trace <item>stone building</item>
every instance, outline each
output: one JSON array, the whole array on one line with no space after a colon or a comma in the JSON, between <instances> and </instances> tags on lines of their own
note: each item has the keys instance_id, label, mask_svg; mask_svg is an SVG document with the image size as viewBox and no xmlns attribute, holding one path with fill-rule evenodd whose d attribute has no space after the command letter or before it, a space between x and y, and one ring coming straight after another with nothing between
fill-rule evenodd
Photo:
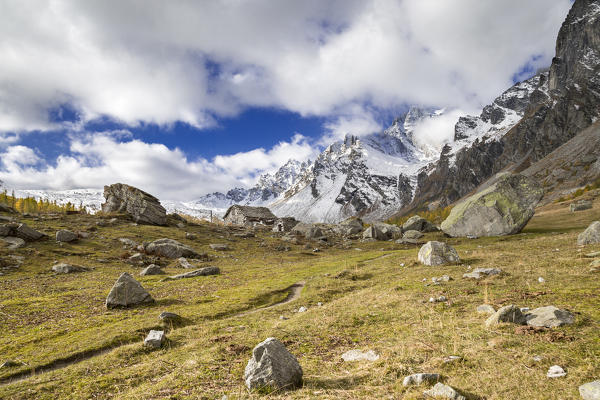
<instances>
[{"instance_id":1,"label":"stone building","mask_svg":"<svg viewBox=\"0 0 600 400\"><path fill-rule=\"evenodd\" d=\"M276 232L288 232L292 230L292 228L298 224L298 222L295 218L291 217L283 217L285 218L280 218L276 220L273 227L273 231Z\"/></svg>"},{"instance_id":2,"label":"stone building","mask_svg":"<svg viewBox=\"0 0 600 400\"><path fill-rule=\"evenodd\" d=\"M252 227L258 225L273 225L277 218L267 207L255 207L249 206L233 205L228 209L223 218L225 223L231 225Z\"/></svg>"}]
</instances>

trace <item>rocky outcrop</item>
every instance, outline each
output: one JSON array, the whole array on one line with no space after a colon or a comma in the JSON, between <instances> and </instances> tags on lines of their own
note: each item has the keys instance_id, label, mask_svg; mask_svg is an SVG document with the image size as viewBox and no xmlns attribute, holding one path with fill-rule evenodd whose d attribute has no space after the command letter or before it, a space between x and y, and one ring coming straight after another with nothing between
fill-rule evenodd
<instances>
[{"instance_id":1,"label":"rocky outcrop","mask_svg":"<svg viewBox=\"0 0 600 400\"><path fill-rule=\"evenodd\" d=\"M260 343L253 349L252 356L245 369L244 378L246 385L249 389L292 389L302 386L303 371L295 356L288 351L283 343L274 338L269 338Z\"/></svg>"},{"instance_id":2,"label":"rocky outcrop","mask_svg":"<svg viewBox=\"0 0 600 400\"><path fill-rule=\"evenodd\" d=\"M106 201L102 206L102 211L106 213L125 213L131 216L134 221L138 223L157 225L167 225L166 211L157 198L139 189L125 184L119 183L104 187L104 196Z\"/></svg>"},{"instance_id":3,"label":"rocky outcrop","mask_svg":"<svg viewBox=\"0 0 600 400\"><path fill-rule=\"evenodd\" d=\"M454 207L447 218L441 225L441 229L447 234L453 237L473 237L507 235L519 233L533 215L537 204L543 195L543 190L535 180L518 174L513 175L505 174L500 176L494 184L465 199Z\"/></svg>"},{"instance_id":4,"label":"rocky outcrop","mask_svg":"<svg viewBox=\"0 0 600 400\"><path fill-rule=\"evenodd\" d=\"M105 303L107 308L126 307L141 304L153 303L155 301L148 292L143 288L141 284L137 281L128 273L123 272L112 288L108 295Z\"/></svg>"}]
</instances>

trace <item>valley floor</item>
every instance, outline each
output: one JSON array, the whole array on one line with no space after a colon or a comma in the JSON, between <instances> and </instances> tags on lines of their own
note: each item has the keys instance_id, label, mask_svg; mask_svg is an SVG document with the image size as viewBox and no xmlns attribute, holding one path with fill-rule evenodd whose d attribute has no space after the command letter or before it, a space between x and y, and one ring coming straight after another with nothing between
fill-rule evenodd
<instances>
[{"instance_id":1,"label":"valley floor","mask_svg":"<svg viewBox=\"0 0 600 400\"><path fill-rule=\"evenodd\" d=\"M508 237L473 239L448 239L440 233L427 234L426 240L444 240L456 248L463 262L459 265L432 267L417 264L417 248L391 242L355 243L347 247L333 245L316 252L289 243L291 251L277 251L283 242L269 231L260 233L254 238L237 238L227 228L206 224L181 228L171 227L132 226L124 220L114 226L100 227L88 238L73 244L58 245L52 238L57 229L83 229L94 226L99 217L72 215L53 220L21 219L29 225L49 234L52 239L15 250L0 248L0 257L13 254L25 257L21 267L0 277L0 363L7 360L23 361L27 366L0 369L0 399L216 399L261 398L266 396L246 391L243 380L244 369L254 346L268 337L277 337L296 355L304 371L304 385L300 390L271 393L268 398L362 398L421 399L424 387L402 387L403 376L421 372L442 373L445 382L474 399L579 399L578 386L600 378L600 279L588 269L591 260L583 255L600 249L600 245L580 248L575 238L592 220L600 220L600 201L596 201L593 209L570 214L567 204L552 204L539 209L523 233ZM162 276L138 276L141 268L124 262L123 236L139 243L163 237L173 238L216 258L204 264L220 266L222 275L162 282ZM575 324L550 330L533 331L506 324L488 330L483 324L487 316L476 312L477 306L486 303L497 307L510 304L532 308L549 305L571 310L576 316ZM152 306L107 310L103 300L122 271L131 273L157 300ZM161 350L146 350L141 343L149 330L160 326L158 315L165 310L185 316L185 323L168 331L168 342ZM500 267L506 274L479 281L461 279L469 267ZM373 350L381 356L376 362L344 362L340 356L350 349ZM93 267L92 271L58 276L49 270L55 260ZM556 364L568 371L565 378L546 379L547 368ZM211 252L208 243L229 243L231 252ZM454 280L431 286L431 278L449 274ZM428 303L429 297L445 296L448 302ZM167 265L167 273L174 274L186 271ZM451 355L463 357L457 362L443 363ZM185 231L198 235L196 240L186 239ZM306 312L297 313L300 306L308 307Z\"/></svg>"}]
</instances>

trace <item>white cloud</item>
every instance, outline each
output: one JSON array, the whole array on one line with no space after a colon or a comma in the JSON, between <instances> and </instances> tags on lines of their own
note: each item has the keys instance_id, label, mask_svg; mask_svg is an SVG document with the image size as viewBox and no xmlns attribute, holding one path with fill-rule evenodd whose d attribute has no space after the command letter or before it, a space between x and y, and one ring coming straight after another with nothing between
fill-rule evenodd
<instances>
[{"instance_id":1,"label":"white cloud","mask_svg":"<svg viewBox=\"0 0 600 400\"><path fill-rule=\"evenodd\" d=\"M343 139L348 134L356 136L362 136L382 131L383 127L375 118L372 110L368 110L363 107L354 105L343 110L335 113L339 115L335 119L324 124L325 132L320 141L321 145L325 146L329 145L332 141Z\"/></svg>"},{"instance_id":2,"label":"white cloud","mask_svg":"<svg viewBox=\"0 0 600 400\"><path fill-rule=\"evenodd\" d=\"M454 127L460 116L466 115L467 113L461 110L457 109L455 110L446 111L442 114L431 118L425 118L414 127L413 134L413 140L421 148L433 147L437 151L439 151L445 143L449 143L453 141L454 135Z\"/></svg>"},{"instance_id":3,"label":"white cloud","mask_svg":"<svg viewBox=\"0 0 600 400\"><path fill-rule=\"evenodd\" d=\"M55 128L47 112L65 103L71 104L87 119L103 114L132 125L141 121L162 124L183 121L198 127L211 126L215 116L234 115L247 106L273 106L301 113L336 118L336 112L350 105L368 103L381 109L406 104L418 104L459 107L485 104L511 84L511 77L536 54L535 67L548 65L553 55L557 31L571 4L569 0L442 1L436 0L280 0L224 0L209 2L112 0L91 2L56 0L44 2L9 0L0 4L0 132Z\"/></svg>"},{"instance_id":4,"label":"white cloud","mask_svg":"<svg viewBox=\"0 0 600 400\"><path fill-rule=\"evenodd\" d=\"M290 142L281 142L269 150L260 149L228 156L218 156L212 161L201 158L194 160L189 160L180 149L170 149L161 144L151 144L136 140L120 141L126 134L122 131L102 134L91 134L72 138L70 146L71 155L60 155L53 165L45 164L32 149L24 146L9 146L0 156L0 179L6 186L21 189L48 189L99 188L104 185L118 182L127 183L143 189L164 199L191 200L209 192L222 190L235 186L252 184L259 173L279 166L292 157L301 161L314 155L305 137L296 134Z\"/></svg>"}]
</instances>

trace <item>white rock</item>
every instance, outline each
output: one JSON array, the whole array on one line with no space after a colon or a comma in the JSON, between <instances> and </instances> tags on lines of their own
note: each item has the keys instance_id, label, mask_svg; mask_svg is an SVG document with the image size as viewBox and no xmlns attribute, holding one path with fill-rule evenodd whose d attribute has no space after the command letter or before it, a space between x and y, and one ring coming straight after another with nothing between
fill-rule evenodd
<instances>
[{"instance_id":1,"label":"white rock","mask_svg":"<svg viewBox=\"0 0 600 400\"><path fill-rule=\"evenodd\" d=\"M556 378L563 377L567 375L563 368L557 365L552 365L549 369L547 373L547 377L550 378Z\"/></svg>"},{"instance_id":2,"label":"white rock","mask_svg":"<svg viewBox=\"0 0 600 400\"><path fill-rule=\"evenodd\" d=\"M148 333L148 334L144 341L144 346L149 347L156 348L160 348L165 339L165 335L164 331L152 330Z\"/></svg>"},{"instance_id":3,"label":"white rock","mask_svg":"<svg viewBox=\"0 0 600 400\"><path fill-rule=\"evenodd\" d=\"M301 306L298 310L298 313L302 313L307 311L307 308L305 306Z\"/></svg>"},{"instance_id":4,"label":"white rock","mask_svg":"<svg viewBox=\"0 0 600 400\"><path fill-rule=\"evenodd\" d=\"M600 379L595 381L584 384L579 387L579 391L582 399L587 400L600 400Z\"/></svg>"},{"instance_id":5,"label":"white rock","mask_svg":"<svg viewBox=\"0 0 600 400\"><path fill-rule=\"evenodd\" d=\"M538 282L540 283L544 283L545 281L546 280L542 277L538 277Z\"/></svg>"},{"instance_id":6,"label":"white rock","mask_svg":"<svg viewBox=\"0 0 600 400\"><path fill-rule=\"evenodd\" d=\"M375 361L379 359L379 355L374 352L373 350L369 350L365 352L358 350L349 350L341 356L343 360L347 362L362 361Z\"/></svg>"},{"instance_id":7,"label":"white rock","mask_svg":"<svg viewBox=\"0 0 600 400\"><path fill-rule=\"evenodd\" d=\"M420 373L416 374L413 374L405 377L403 381L403 386L418 385L425 383L432 384L439 381L442 377L438 374L434 373Z\"/></svg>"}]
</instances>

